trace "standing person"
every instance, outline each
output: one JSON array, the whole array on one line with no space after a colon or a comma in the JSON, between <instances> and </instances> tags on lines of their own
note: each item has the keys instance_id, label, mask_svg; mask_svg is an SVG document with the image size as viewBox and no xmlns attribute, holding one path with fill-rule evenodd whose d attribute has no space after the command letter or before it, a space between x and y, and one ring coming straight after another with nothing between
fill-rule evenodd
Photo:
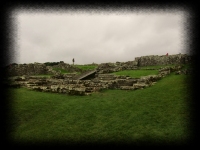
<instances>
[{"instance_id":1,"label":"standing person","mask_svg":"<svg viewBox=\"0 0 200 150\"><path fill-rule=\"evenodd\" d=\"M74 66L75 59L74 61L74 57L72 60Z\"/></svg>"},{"instance_id":2,"label":"standing person","mask_svg":"<svg viewBox=\"0 0 200 150\"><path fill-rule=\"evenodd\" d=\"M165 55L168 56L168 53Z\"/></svg>"}]
</instances>

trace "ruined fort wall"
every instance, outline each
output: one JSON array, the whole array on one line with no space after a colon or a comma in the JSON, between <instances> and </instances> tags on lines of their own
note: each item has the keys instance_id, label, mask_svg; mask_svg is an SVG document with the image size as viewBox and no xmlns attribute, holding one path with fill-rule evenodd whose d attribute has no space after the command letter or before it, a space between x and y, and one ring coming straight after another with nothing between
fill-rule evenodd
<instances>
[{"instance_id":1,"label":"ruined fort wall","mask_svg":"<svg viewBox=\"0 0 200 150\"><path fill-rule=\"evenodd\" d=\"M65 69L66 71L73 72L81 72L82 70L78 68L71 65L65 63L61 63L57 65L51 66L46 66L45 64L41 63L31 63L29 64L24 64L10 65L7 69L8 76L14 76L31 75L48 74L55 74L58 72L54 70L53 71L53 66L54 68L58 68Z\"/></svg>"},{"instance_id":2,"label":"ruined fort wall","mask_svg":"<svg viewBox=\"0 0 200 150\"><path fill-rule=\"evenodd\" d=\"M191 62L192 58L189 56L185 54L178 54L174 55L167 55L169 56L164 55L160 56L156 55L137 57L136 56L135 60L126 62L118 62L110 64L111 63L105 63L98 65L97 71L100 73L109 73L124 70L129 70L138 69L138 67L145 66L159 65L178 64L185 64ZM36 63L32 64L33 63L29 64L21 64L15 65L8 67L7 72L8 72L8 76L17 76L28 75L47 74L53 74L56 72L52 69L52 66L47 66L44 64L40 63ZM64 69L70 72L82 72L82 70L78 68L63 62L57 65L53 66L54 67L56 67Z\"/></svg>"},{"instance_id":3,"label":"ruined fort wall","mask_svg":"<svg viewBox=\"0 0 200 150\"><path fill-rule=\"evenodd\" d=\"M177 64L185 64L190 62L191 60L191 56L189 56L185 54L177 54L175 55L162 55L160 56L156 55L144 56L140 57L136 57L135 60L140 67L143 66L147 66L160 65Z\"/></svg>"},{"instance_id":4,"label":"ruined fort wall","mask_svg":"<svg viewBox=\"0 0 200 150\"><path fill-rule=\"evenodd\" d=\"M30 75L45 74L47 73L47 69L45 64L35 63L34 64L30 63L32 64L21 64L10 66L9 67L7 70L8 76L15 76Z\"/></svg>"},{"instance_id":5,"label":"ruined fort wall","mask_svg":"<svg viewBox=\"0 0 200 150\"><path fill-rule=\"evenodd\" d=\"M132 70L139 69L139 67L146 66L164 65L176 64L177 65L190 63L192 60L192 56L191 56L184 54L178 54L174 55L167 55L169 56L163 55L159 56L157 55L153 55L137 57L136 56L135 60L126 62L106 63L103 63L99 65L98 64L97 71L100 73L108 73L120 71L125 70Z\"/></svg>"},{"instance_id":6,"label":"ruined fort wall","mask_svg":"<svg viewBox=\"0 0 200 150\"><path fill-rule=\"evenodd\" d=\"M82 72L82 69L80 69L76 67L73 65L68 64L63 62L64 63L60 63L57 65L55 65L52 67L59 68L69 71L67 72Z\"/></svg>"}]
</instances>

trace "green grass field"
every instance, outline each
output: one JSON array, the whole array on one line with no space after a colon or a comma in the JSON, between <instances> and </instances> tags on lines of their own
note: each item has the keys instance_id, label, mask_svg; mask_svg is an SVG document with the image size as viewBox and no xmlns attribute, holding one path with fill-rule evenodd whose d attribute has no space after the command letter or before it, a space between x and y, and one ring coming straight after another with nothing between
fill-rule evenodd
<instances>
[{"instance_id":1,"label":"green grass field","mask_svg":"<svg viewBox=\"0 0 200 150\"><path fill-rule=\"evenodd\" d=\"M141 69L160 69L162 67L166 67L166 65L157 65L153 66L143 66L139 68ZM167 66L171 67L175 66L175 64L168 64Z\"/></svg>"},{"instance_id":2,"label":"green grass field","mask_svg":"<svg viewBox=\"0 0 200 150\"><path fill-rule=\"evenodd\" d=\"M74 65L74 66L83 70L83 71L92 70L96 68L98 66L92 65ZM55 68L54 66L53 70L58 71L60 71L61 74L66 74L71 73L67 71L67 70L59 68ZM82 72L77 72L77 74L80 74Z\"/></svg>"},{"instance_id":3,"label":"green grass field","mask_svg":"<svg viewBox=\"0 0 200 150\"><path fill-rule=\"evenodd\" d=\"M143 66L138 68L143 69L160 69L162 67L166 67L167 66L172 67L177 65L173 64L169 64L167 65L162 65L148 66ZM192 64L182 64L183 69L193 68Z\"/></svg>"},{"instance_id":4,"label":"green grass field","mask_svg":"<svg viewBox=\"0 0 200 150\"><path fill-rule=\"evenodd\" d=\"M95 65L75 65L75 67L77 67L85 71L86 70L92 70L98 67Z\"/></svg>"},{"instance_id":5,"label":"green grass field","mask_svg":"<svg viewBox=\"0 0 200 150\"><path fill-rule=\"evenodd\" d=\"M160 72L157 70L122 70L124 71L115 72L111 74L120 75L124 75L136 78L140 78L142 76L152 75L156 75Z\"/></svg>"},{"instance_id":6,"label":"green grass field","mask_svg":"<svg viewBox=\"0 0 200 150\"><path fill-rule=\"evenodd\" d=\"M13 140L19 143L22 142L29 142L33 144L39 142L57 141L74 143L79 142L91 142L106 143L120 141L127 143L132 142L139 144L143 141L152 141L158 143L167 143L183 141L190 137L190 130L188 129L190 116L189 99L189 90L188 81L191 76L181 75L176 75L172 74L158 81L155 85L145 89L132 91L114 90L105 90L101 92L94 93L90 96L71 96L63 94L48 93L32 91L22 88L9 90L12 96L12 100L10 105L11 111L10 113L11 123L13 127L9 134Z\"/></svg>"},{"instance_id":7,"label":"green grass field","mask_svg":"<svg viewBox=\"0 0 200 150\"><path fill-rule=\"evenodd\" d=\"M159 69L162 67L166 67L166 65L156 65L158 66L148 66L140 67L140 69L138 70L124 70L122 71L114 72L111 74L120 75L124 75L136 78L140 78L141 76L154 75L158 75L159 73ZM192 66L188 64L187 65L183 65L183 69L191 68ZM167 66L171 67L176 65L173 64L169 64L171 65L167 65ZM157 69L155 70L146 70L147 68L150 69Z\"/></svg>"}]
</instances>

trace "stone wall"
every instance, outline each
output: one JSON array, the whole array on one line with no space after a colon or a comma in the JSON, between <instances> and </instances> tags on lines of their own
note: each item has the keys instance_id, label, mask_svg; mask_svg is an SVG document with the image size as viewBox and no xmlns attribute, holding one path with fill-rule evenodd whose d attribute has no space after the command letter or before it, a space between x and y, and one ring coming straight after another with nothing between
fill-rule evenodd
<instances>
[{"instance_id":1,"label":"stone wall","mask_svg":"<svg viewBox=\"0 0 200 150\"><path fill-rule=\"evenodd\" d=\"M98 64L97 71L97 72L102 73L108 73L120 71L125 70L131 70L138 69L138 68L137 64L138 65L136 61L127 61L129 62L124 62L108 63L103 63L99 65Z\"/></svg>"},{"instance_id":2,"label":"stone wall","mask_svg":"<svg viewBox=\"0 0 200 150\"><path fill-rule=\"evenodd\" d=\"M167 55L169 56L163 55L162 56L154 55L148 56L136 57L135 60L138 64L138 66L145 66L160 65L177 64L183 64L190 63L192 59L191 56L189 56L185 54L178 54L174 55Z\"/></svg>"},{"instance_id":3,"label":"stone wall","mask_svg":"<svg viewBox=\"0 0 200 150\"><path fill-rule=\"evenodd\" d=\"M69 72L82 72L82 69L78 68L73 65L71 65L63 62L61 63L57 64L59 65L55 65L52 67L64 69L65 70Z\"/></svg>"},{"instance_id":4,"label":"stone wall","mask_svg":"<svg viewBox=\"0 0 200 150\"><path fill-rule=\"evenodd\" d=\"M166 56L166 55L161 56L155 55L148 56L136 57L134 61L123 62L109 63L105 63L99 64L97 68L97 72L102 73L110 73L125 70L132 70L139 69L139 67L145 66L162 65L177 64L177 65L190 63L192 60L191 56L189 56L185 54L178 54L174 55L170 55Z\"/></svg>"},{"instance_id":5,"label":"stone wall","mask_svg":"<svg viewBox=\"0 0 200 150\"><path fill-rule=\"evenodd\" d=\"M62 62L57 65L51 66L46 66L46 65L42 63L38 63L22 64L14 65L7 67L6 71L8 74L8 76L14 76L31 75L48 74L52 74L54 75L59 73L59 71L56 71L52 69L54 68L58 68L63 69L69 72L82 72L82 70L72 65L67 64L63 62Z\"/></svg>"},{"instance_id":6,"label":"stone wall","mask_svg":"<svg viewBox=\"0 0 200 150\"><path fill-rule=\"evenodd\" d=\"M131 70L138 69L138 67L146 66L159 65L178 64L183 64L190 63L192 60L191 56L189 56L185 54L178 54L176 55L172 55L164 56L166 55L161 56L155 55L148 56L136 57L134 61L123 62L109 63L105 63L99 64L97 68L97 72L102 73L108 73L120 71L125 70ZM67 64L62 61L57 65L51 66L45 66L47 65L41 63L27 64L20 64L11 66L7 68L8 76L15 76L28 75L47 74L54 74L58 73L51 67L59 68L63 69L69 72L82 72L82 70L72 65Z\"/></svg>"},{"instance_id":7,"label":"stone wall","mask_svg":"<svg viewBox=\"0 0 200 150\"><path fill-rule=\"evenodd\" d=\"M20 64L8 67L8 69L6 70L8 74L8 76L15 76L30 75L45 74L46 74L48 69L47 69L45 64L37 63L31 63L29 64Z\"/></svg>"}]
</instances>

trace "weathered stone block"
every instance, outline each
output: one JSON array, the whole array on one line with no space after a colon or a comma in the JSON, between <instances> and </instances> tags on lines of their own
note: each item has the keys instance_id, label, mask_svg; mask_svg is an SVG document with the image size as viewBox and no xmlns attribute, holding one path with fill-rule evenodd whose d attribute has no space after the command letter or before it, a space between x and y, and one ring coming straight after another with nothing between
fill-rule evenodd
<instances>
[{"instance_id":1,"label":"weathered stone block","mask_svg":"<svg viewBox=\"0 0 200 150\"><path fill-rule=\"evenodd\" d=\"M148 84L142 83L135 83L137 84L133 84L134 89L140 89L150 86Z\"/></svg>"},{"instance_id":2,"label":"weathered stone block","mask_svg":"<svg viewBox=\"0 0 200 150\"><path fill-rule=\"evenodd\" d=\"M135 87L133 86L120 86L120 89L123 90L135 90Z\"/></svg>"}]
</instances>

